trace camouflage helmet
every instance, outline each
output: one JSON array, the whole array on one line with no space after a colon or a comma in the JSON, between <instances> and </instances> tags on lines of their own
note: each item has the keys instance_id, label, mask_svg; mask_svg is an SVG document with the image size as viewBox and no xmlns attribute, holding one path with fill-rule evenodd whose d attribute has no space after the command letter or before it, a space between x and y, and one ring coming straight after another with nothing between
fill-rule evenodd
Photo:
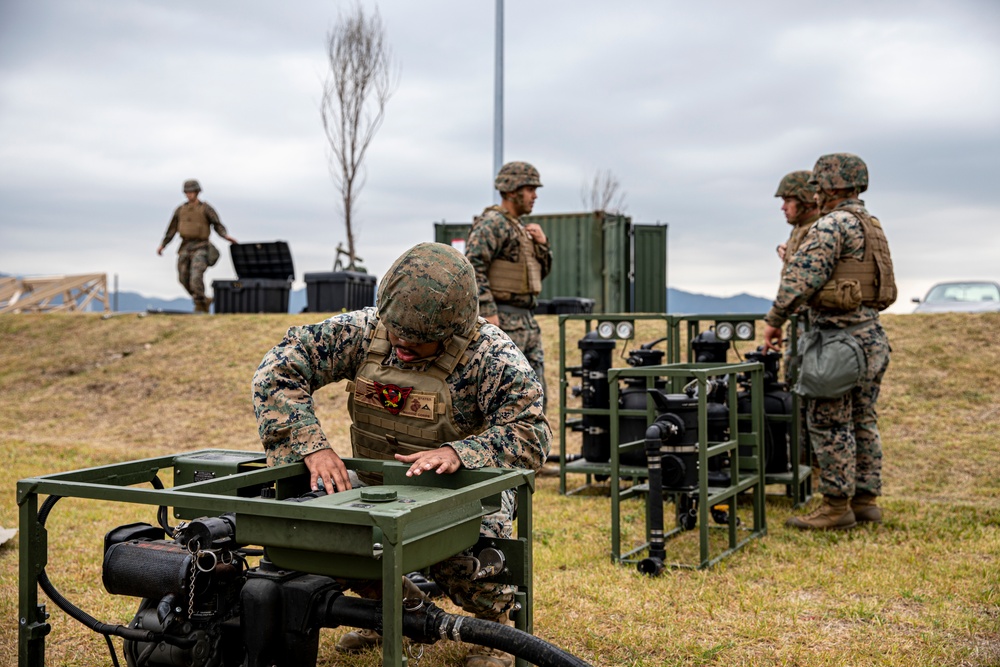
<instances>
[{"instance_id":1,"label":"camouflage helmet","mask_svg":"<svg viewBox=\"0 0 1000 667\"><path fill-rule=\"evenodd\" d=\"M478 293L474 269L465 257L450 245L426 242L417 245L403 253L390 268L378 288L377 300L379 317L390 332L409 343L443 342L454 335L463 335L471 331L478 317Z\"/></svg>"},{"instance_id":2,"label":"camouflage helmet","mask_svg":"<svg viewBox=\"0 0 1000 667\"><path fill-rule=\"evenodd\" d=\"M782 178L775 193L775 197L788 198L794 198L810 206L815 205L814 195L816 190L814 186L810 185L810 180L812 172L805 170L790 172Z\"/></svg>"},{"instance_id":3,"label":"camouflage helmet","mask_svg":"<svg viewBox=\"0 0 1000 667\"><path fill-rule=\"evenodd\" d=\"M502 193L512 192L523 186L529 186L542 187L538 170L530 164L525 162L509 162L502 166L495 179L495 188Z\"/></svg>"},{"instance_id":4,"label":"camouflage helmet","mask_svg":"<svg viewBox=\"0 0 1000 667\"><path fill-rule=\"evenodd\" d=\"M868 186L868 173L867 166L861 158L855 155L847 153L836 153L821 156L816 163L809 183L825 190L847 189L862 192L866 191Z\"/></svg>"},{"instance_id":5,"label":"camouflage helmet","mask_svg":"<svg viewBox=\"0 0 1000 667\"><path fill-rule=\"evenodd\" d=\"M191 179L185 181L183 185L183 192L187 193L190 192L200 192L201 190L200 184L197 180Z\"/></svg>"}]
</instances>

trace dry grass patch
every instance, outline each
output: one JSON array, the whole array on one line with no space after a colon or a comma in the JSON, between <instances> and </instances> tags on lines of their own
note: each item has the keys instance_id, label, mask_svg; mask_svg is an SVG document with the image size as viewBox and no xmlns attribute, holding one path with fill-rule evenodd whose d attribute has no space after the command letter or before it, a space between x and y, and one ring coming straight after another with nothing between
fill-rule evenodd
<instances>
[{"instance_id":1,"label":"dry grass patch","mask_svg":"<svg viewBox=\"0 0 1000 667\"><path fill-rule=\"evenodd\" d=\"M1000 487L1000 451L993 435L1000 430L1000 394L995 377L1000 361L1000 315L885 316L894 351L880 403L885 456L886 523L841 534L799 533L782 527L792 510L786 498L767 499L768 534L706 572L675 570L653 580L610 562L610 501L606 494L560 496L557 478L540 477L535 498L535 617L537 634L597 666L652 667L702 665L888 666L1000 664ZM249 395L252 374L263 355L289 327L309 320L303 315L164 316L100 318L68 315L0 316L0 387L6 408L0 415L0 436L9 455L0 476L9 496L0 506L0 526L16 526L15 482L36 475L208 447L257 450L259 446ZM106 530L130 521L155 521L150 509L71 499L60 501L49 519L49 574L62 593L104 622L125 623L134 615L138 600L107 595L100 584L101 544ZM47 641L48 664L90 666L109 664L103 641L49 603L53 630ZM317 393L319 415L341 454L349 453L344 387L332 386ZM9 621L17 616L17 537L0 549L0 610ZM332 650L343 629L324 630L319 665L374 667L382 663L378 652L347 657ZM559 386L557 317L541 317L547 358L547 382L554 393ZM645 511L640 501L622 503L623 546L643 542ZM461 666L464 648L441 643L428 649L421 665ZM16 624L0 625L0 665L15 663ZM647 322L630 348L663 335ZM681 540L668 542L668 559L683 560L687 546ZM583 330L566 335L572 355ZM617 351L614 365L625 365Z\"/></svg>"}]
</instances>

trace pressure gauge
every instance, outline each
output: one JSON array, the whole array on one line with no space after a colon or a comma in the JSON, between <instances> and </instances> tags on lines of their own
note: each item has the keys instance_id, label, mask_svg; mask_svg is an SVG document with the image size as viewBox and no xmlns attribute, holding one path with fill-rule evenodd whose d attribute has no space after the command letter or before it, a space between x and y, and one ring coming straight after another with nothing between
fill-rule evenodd
<instances>
[{"instance_id":1,"label":"pressure gauge","mask_svg":"<svg viewBox=\"0 0 1000 667\"><path fill-rule=\"evenodd\" d=\"M605 339L610 339L614 337L615 331L614 323L609 321L603 321L598 324L597 331L599 337Z\"/></svg>"},{"instance_id":2,"label":"pressure gauge","mask_svg":"<svg viewBox=\"0 0 1000 667\"><path fill-rule=\"evenodd\" d=\"M717 339L721 341L728 341L732 339L734 335L734 325L730 322L717 322L715 325L715 334Z\"/></svg>"},{"instance_id":3,"label":"pressure gauge","mask_svg":"<svg viewBox=\"0 0 1000 667\"><path fill-rule=\"evenodd\" d=\"M634 324L630 321L621 321L617 323L616 330L617 337L621 339L632 339L634 332Z\"/></svg>"},{"instance_id":4,"label":"pressure gauge","mask_svg":"<svg viewBox=\"0 0 1000 667\"><path fill-rule=\"evenodd\" d=\"M754 336L754 326L752 322L746 321L736 323L735 332L737 339L746 341L753 340Z\"/></svg>"}]
</instances>

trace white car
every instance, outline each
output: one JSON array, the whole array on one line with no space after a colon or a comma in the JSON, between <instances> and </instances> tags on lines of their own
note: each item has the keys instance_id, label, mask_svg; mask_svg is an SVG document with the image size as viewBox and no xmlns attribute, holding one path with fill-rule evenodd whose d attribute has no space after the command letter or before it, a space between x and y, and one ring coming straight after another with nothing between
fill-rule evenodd
<instances>
[{"instance_id":1,"label":"white car","mask_svg":"<svg viewBox=\"0 0 1000 667\"><path fill-rule=\"evenodd\" d=\"M1000 311L1000 284L988 281L962 281L936 283L928 292L924 299L912 298L913 302L918 304L913 313L965 312L985 312Z\"/></svg>"}]
</instances>

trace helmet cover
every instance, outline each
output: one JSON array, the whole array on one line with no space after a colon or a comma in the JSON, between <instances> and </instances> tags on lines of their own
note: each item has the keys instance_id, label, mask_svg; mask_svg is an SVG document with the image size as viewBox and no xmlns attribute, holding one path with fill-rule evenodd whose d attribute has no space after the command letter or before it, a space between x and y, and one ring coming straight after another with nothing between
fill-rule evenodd
<instances>
[{"instance_id":1,"label":"helmet cover","mask_svg":"<svg viewBox=\"0 0 1000 667\"><path fill-rule=\"evenodd\" d=\"M495 179L495 188L502 193L512 192L523 186L529 186L542 187L538 170L527 162L509 162L502 166Z\"/></svg>"},{"instance_id":2,"label":"helmet cover","mask_svg":"<svg viewBox=\"0 0 1000 667\"><path fill-rule=\"evenodd\" d=\"M812 176L812 172L805 170L791 172L784 176L781 180L774 196L784 198L788 197L797 199L806 204L811 206L815 205L814 195L816 190L814 186L810 185L810 179Z\"/></svg>"},{"instance_id":3,"label":"helmet cover","mask_svg":"<svg viewBox=\"0 0 1000 667\"><path fill-rule=\"evenodd\" d=\"M377 297L379 317L390 332L407 342L414 343L442 342L454 335L464 335L471 331L478 317L478 291L473 267L465 257L450 245L426 242L419 244L408 250L393 263L380 284Z\"/></svg>"},{"instance_id":4,"label":"helmet cover","mask_svg":"<svg viewBox=\"0 0 1000 667\"><path fill-rule=\"evenodd\" d=\"M866 191L868 186L868 171L865 162L856 155L845 153L835 153L821 156L816 163L809 182L825 190L833 190L842 189L855 190L860 193Z\"/></svg>"}]
</instances>

